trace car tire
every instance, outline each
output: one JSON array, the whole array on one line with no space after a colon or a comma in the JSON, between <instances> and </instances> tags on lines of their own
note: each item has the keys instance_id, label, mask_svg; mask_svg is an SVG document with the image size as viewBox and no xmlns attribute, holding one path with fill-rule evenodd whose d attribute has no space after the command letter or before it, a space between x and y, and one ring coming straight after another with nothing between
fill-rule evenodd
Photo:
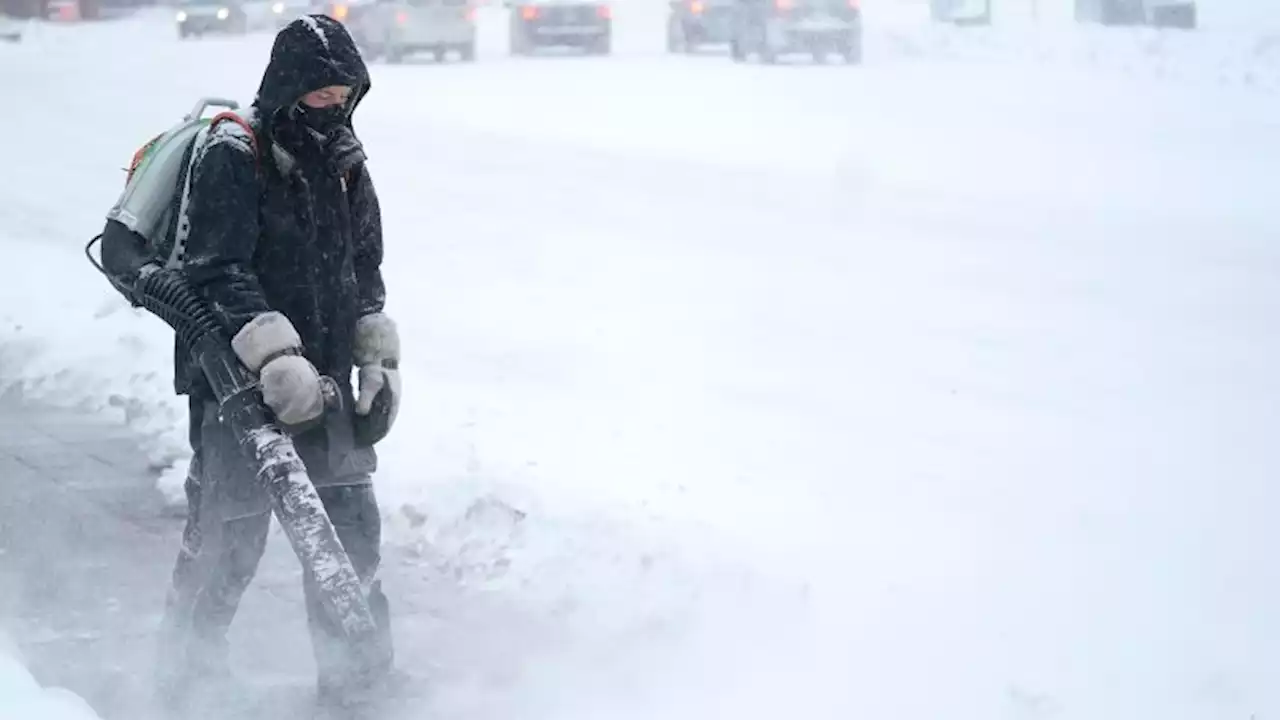
<instances>
[{"instance_id":1,"label":"car tire","mask_svg":"<svg viewBox=\"0 0 1280 720\"><path fill-rule=\"evenodd\" d=\"M388 64L402 64L405 56L404 51L398 48L387 46L385 58Z\"/></svg>"},{"instance_id":2,"label":"car tire","mask_svg":"<svg viewBox=\"0 0 1280 720\"><path fill-rule=\"evenodd\" d=\"M444 64L447 59L447 50L444 48L435 48L432 53L434 61L438 64Z\"/></svg>"},{"instance_id":3,"label":"car tire","mask_svg":"<svg viewBox=\"0 0 1280 720\"><path fill-rule=\"evenodd\" d=\"M586 47L587 55L608 55L613 49L613 35L604 35L606 36L596 38L595 41Z\"/></svg>"},{"instance_id":4,"label":"car tire","mask_svg":"<svg viewBox=\"0 0 1280 720\"><path fill-rule=\"evenodd\" d=\"M673 18L668 22L667 35L667 51L670 53L679 53L687 51L687 47L682 29L678 20Z\"/></svg>"},{"instance_id":5,"label":"car tire","mask_svg":"<svg viewBox=\"0 0 1280 720\"><path fill-rule=\"evenodd\" d=\"M472 42L459 47L459 53L461 61L466 62L474 62L476 58L476 52L475 43Z\"/></svg>"},{"instance_id":6,"label":"car tire","mask_svg":"<svg viewBox=\"0 0 1280 720\"><path fill-rule=\"evenodd\" d=\"M862 40L858 38L840 48L840 53L843 58L845 63L849 65L861 65L863 57L862 48Z\"/></svg>"},{"instance_id":7,"label":"car tire","mask_svg":"<svg viewBox=\"0 0 1280 720\"><path fill-rule=\"evenodd\" d=\"M525 56L530 53L530 49L527 38L525 37L521 28L513 23L510 31L509 44L509 53L513 56Z\"/></svg>"},{"instance_id":8,"label":"car tire","mask_svg":"<svg viewBox=\"0 0 1280 720\"><path fill-rule=\"evenodd\" d=\"M1194 30L1198 27L1196 7L1192 2L1182 5L1156 7L1151 10L1150 25L1157 28L1167 28L1185 30Z\"/></svg>"}]
</instances>

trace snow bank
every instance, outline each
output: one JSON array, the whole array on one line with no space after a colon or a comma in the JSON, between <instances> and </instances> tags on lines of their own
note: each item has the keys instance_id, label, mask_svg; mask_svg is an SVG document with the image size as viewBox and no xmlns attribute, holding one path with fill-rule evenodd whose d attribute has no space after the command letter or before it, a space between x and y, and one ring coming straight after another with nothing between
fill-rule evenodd
<instances>
[{"instance_id":1,"label":"snow bank","mask_svg":"<svg viewBox=\"0 0 1280 720\"><path fill-rule=\"evenodd\" d=\"M0 720L99 720L98 716L81 697L63 688L41 686L25 667L20 654L8 639L0 634Z\"/></svg>"},{"instance_id":2,"label":"snow bank","mask_svg":"<svg viewBox=\"0 0 1280 720\"><path fill-rule=\"evenodd\" d=\"M189 450L186 439L185 402L172 393L172 369L164 360L172 356L172 333L160 320L130 307L83 258L46 243L9 238L4 248L26 271L15 273L0 289L0 386L38 401L115 417L137 432L141 448L161 477L160 486L170 500L179 501Z\"/></svg>"}]
</instances>

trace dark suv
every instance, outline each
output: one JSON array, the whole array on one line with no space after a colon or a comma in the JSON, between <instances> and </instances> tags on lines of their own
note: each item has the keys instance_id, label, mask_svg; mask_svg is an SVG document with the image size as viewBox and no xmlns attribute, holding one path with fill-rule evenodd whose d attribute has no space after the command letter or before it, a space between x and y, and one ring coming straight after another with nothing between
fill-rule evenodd
<instances>
[{"instance_id":1,"label":"dark suv","mask_svg":"<svg viewBox=\"0 0 1280 720\"><path fill-rule=\"evenodd\" d=\"M781 56L796 53L808 54L819 62L832 52L841 55L848 64L861 63L863 38L862 17L859 0L735 0L732 25L731 54L736 61L744 61L754 53L764 63L775 63Z\"/></svg>"}]
</instances>

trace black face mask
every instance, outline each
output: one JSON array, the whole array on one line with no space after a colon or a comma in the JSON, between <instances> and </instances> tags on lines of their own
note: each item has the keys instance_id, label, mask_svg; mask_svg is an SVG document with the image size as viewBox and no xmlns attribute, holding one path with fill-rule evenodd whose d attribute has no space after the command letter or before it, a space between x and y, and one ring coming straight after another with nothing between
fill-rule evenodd
<instances>
[{"instance_id":1,"label":"black face mask","mask_svg":"<svg viewBox=\"0 0 1280 720\"><path fill-rule=\"evenodd\" d=\"M297 106L296 115L303 125L320 134L326 136L346 120L346 105L334 105L322 108L314 108L299 102Z\"/></svg>"}]
</instances>

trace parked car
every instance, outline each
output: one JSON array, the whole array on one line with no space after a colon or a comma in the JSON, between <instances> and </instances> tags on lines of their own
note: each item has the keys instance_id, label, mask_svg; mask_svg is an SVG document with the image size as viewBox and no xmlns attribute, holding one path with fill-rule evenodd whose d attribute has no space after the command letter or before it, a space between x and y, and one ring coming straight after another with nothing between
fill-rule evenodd
<instances>
[{"instance_id":1,"label":"parked car","mask_svg":"<svg viewBox=\"0 0 1280 720\"><path fill-rule=\"evenodd\" d=\"M15 42L20 42L22 38L23 25L18 21L4 14L0 14L0 41Z\"/></svg>"},{"instance_id":2,"label":"parked car","mask_svg":"<svg viewBox=\"0 0 1280 720\"><path fill-rule=\"evenodd\" d=\"M248 18L243 8L237 0L180 0L177 5L176 21L180 38L199 37L208 34L245 34L248 28Z\"/></svg>"},{"instance_id":3,"label":"parked car","mask_svg":"<svg viewBox=\"0 0 1280 720\"><path fill-rule=\"evenodd\" d=\"M863 38L862 14L858 0L734 0L733 25L730 49L733 60L741 62L756 54L762 62L773 64L784 55L799 53L811 55L815 61L822 61L829 52L841 55L848 64L861 63Z\"/></svg>"},{"instance_id":4,"label":"parked car","mask_svg":"<svg viewBox=\"0 0 1280 720\"><path fill-rule=\"evenodd\" d=\"M667 48L669 52L691 52L703 45L713 44L720 45L729 43L732 35L732 22L734 6L732 0L671 0L667 31Z\"/></svg>"},{"instance_id":5,"label":"parked car","mask_svg":"<svg viewBox=\"0 0 1280 720\"><path fill-rule=\"evenodd\" d=\"M1145 25L1186 29L1194 29L1197 24L1197 8L1194 0L1075 0L1075 17L1078 22L1094 22L1106 25Z\"/></svg>"},{"instance_id":6,"label":"parked car","mask_svg":"<svg viewBox=\"0 0 1280 720\"><path fill-rule=\"evenodd\" d=\"M539 48L556 46L578 48L590 53L603 55L611 53L612 13L610 5L590 0L518 0L510 4L510 53L516 55L527 55Z\"/></svg>"},{"instance_id":7,"label":"parked car","mask_svg":"<svg viewBox=\"0 0 1280 720\"><path fill-rule=\"evenodd\" d=\"M347 24L357 42L371 58L383 58L394 64L415 53L431 52L437 61L443 61L450 51L457 52L462 61L474 61L476 48L476 24L475 11L466 0L377 0L353 17L349 16Z\"/></svg>"}]
</instances>

